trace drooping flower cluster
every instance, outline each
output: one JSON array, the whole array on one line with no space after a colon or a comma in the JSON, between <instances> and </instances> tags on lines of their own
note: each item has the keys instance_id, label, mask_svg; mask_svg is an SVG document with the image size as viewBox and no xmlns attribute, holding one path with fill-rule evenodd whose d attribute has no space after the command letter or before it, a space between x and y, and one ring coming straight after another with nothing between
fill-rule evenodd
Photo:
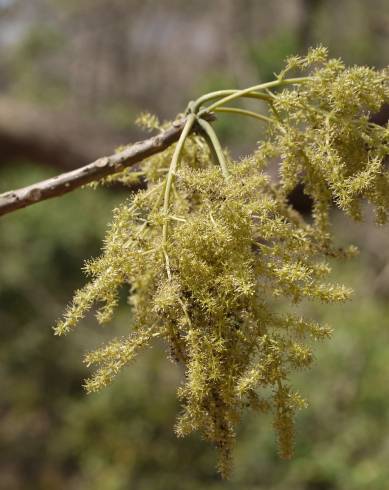
<instances>
[{"instance_id":1,"label":"drooping flower cluster","mask_svg":"<svg viewBox=\"0 0 389 490\"><path fill-rule=\"evenodd\" d=\"M329 337L330 328L305 319L296 314L293 305L305 299L332 302L345 301L350 293L345 287L328 283L326 278L330 271L328 257L349 255L347 251L334 250L328 224L328 211L332 200L353 217L360 219L359 205L361 198L368 198L376 207L379 221L384 221L389 208L388 175L382 161L389 154L388 129L369 123L369 115L389 100L388 77L365 67L346 69L338 60L327 60L324 49L310 51L306 58L289 59L287 69L313 67L311 76L280 92L267 92L271 113L268 138L252 156L236 163L220 153L212 138L199 134L188 136L180 153L173 147L143 162L141 168L148 187L117 208L105 239L101 256L87 263L85 269L91 281L77 292L63 319L56 327L57 334L68 333L95 304L99 323L110 321L118 303L119 288L128 286L131 309L131 328L127 337L117 339L86 356L86 364L97 365L97 371L85 384L91 393L107 385L123 367L156 338L163 339L169 349L171 359L185 366L185 378L177 393L184 408L175 427L179 436L198 430L219 449L219 470L226 477L231 467L231 452L235 439L235 430L244 409L273 412L281 456L288 457L292 455L294 413L306 403L290 384L290 375L294 370L308 367L312 360L312 342ZM314 220L310 225L287 204L287 193L301 182L314 201ZM280 184L272 183L264 172L274 155L280 158ZM166 176L172 159L179 155L179 169L174 169L172 183L168 185ZM132 179L127 171L115 177L119 180ZM284 85L286 71L279 77L279 87ZM223 173L216 164L223 157Z\"/></svg>"},{"instance_id":2,"label":"drooping flower cluster","mask_svg":"<svg viewBox=\"0 0 389 490\"><path fill-rule=\"evenodd\" d=\"M382 162L388 154L389 142L389 125L383 127L373 123L369 120L389 99L388 69L379 72L367 67L354 67L347 69L338 58L327 61L324 57L322 63L317 64L312 71L311 77L306 83L297 85L291 90L285 90L275 96L273 107L281 121L278 128L274 128L272 138L266 143L280 159L281 184L286 191L291 190L299 183L303 183L305 192L313 198L315 205L315 217L319 222L328 224L328 211L331 203L335 202L339 208L356 220L361 220L361 199L365 199L374 205L378 223L386 223L389 206L389 175ZM306 60L291 57L288 68L306 68Z\"/></svg>"}]
</instances>

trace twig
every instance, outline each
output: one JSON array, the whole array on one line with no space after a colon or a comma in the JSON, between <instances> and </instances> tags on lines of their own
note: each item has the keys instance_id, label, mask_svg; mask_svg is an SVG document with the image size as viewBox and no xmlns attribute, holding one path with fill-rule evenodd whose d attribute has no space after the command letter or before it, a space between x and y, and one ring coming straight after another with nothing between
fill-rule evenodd
<instances>
[{"instance_id":1,"label":"twig","mask_svg":"<svg viewBox=\"0 0 389 490\"><path fill-rule=\"evenodd\" d=\"M111 174L119 172L125 168L132 166L148 157L163 151L178 140L186 123L186 118L181 118L173 123L172 126L153 137L136 143L128 147L122 151L109 156L103 157L85 166L79 168L16 190L9 191L0 195L0 216L24 208L41 201L68 193L90 182L98 180ZM214 120L214 115L210 114L205 114L205 118L209 120ZM196 130L195 126L192 131Z\"/></svg>"}]
</instances>

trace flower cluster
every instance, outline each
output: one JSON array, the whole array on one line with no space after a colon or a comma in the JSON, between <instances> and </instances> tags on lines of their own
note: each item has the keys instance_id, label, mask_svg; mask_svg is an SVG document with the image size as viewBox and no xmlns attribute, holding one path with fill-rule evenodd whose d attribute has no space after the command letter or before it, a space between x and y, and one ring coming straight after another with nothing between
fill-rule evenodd
<instances>
[{"instance_id":1,"label":"flower cluster","mask_svg":"<svg viewBox=\"0 0 389 490\"><path fill-rule=\"evenodd\" d=\"M187 137L182 148L173 147L143 162L140 169L147 183L147 189L140 191L114 211L114 218L107 232L101 256L87 263L85 269L91 281L77 292L63 319L56 325L56 334L68 333L94 305L99 323L110 321L117 305L121 286L128 287L131 310L131 326L127 337L114 340L86 356L86 365L97 365L97 372L85 383L89 393L101 389L145 347L159 337L167 344L170 359L184 366L184 380L177 392L183 408L176 425L177 434L183 436L197 430L219 450L219 472L226 477L231 469L231 453L235 440L235 431L244 409L273 413L281 457L291 457L293 447L293 421L295 412L306 404L303 398L290 385L290 375L294 370L308 367L312 361L312 343L330 337L330 328L300 317L294 305L304 300L317 300L328 303L345 301L351 292L345 287L328 282L328 258L353 254L353 249L340 251L333 246L329 223L329 207L333 201L354 219L360 219L360 201L365 198L375 205L378 221L385 221L389 207L389 182L383 159L389 154L389 129L372 124L368 116L389 101L388 73L357 66L347 70L339 60L328 60L324 48L309 51L306 58L290 58L273 91L264 92L269 103L269 122L268 137L251 156L236 162L219 151L212 138L200 131ZM300 182L314 201L314 219L309 223L288 205L287 194ZM264 171L275 156L280 161L280 181L274 184ZM311 70L309 76L291 81L289 87L279 91L286 83L286 72L295 69ZM132 180L128 172L115 176L117 180ZM154 128L158 121L143 116ZM262 98L259 86L251 92ZM180 165L171 171L171 160ZM223 157L223 172L218 168Z\"/></svg>"}]
</instances>

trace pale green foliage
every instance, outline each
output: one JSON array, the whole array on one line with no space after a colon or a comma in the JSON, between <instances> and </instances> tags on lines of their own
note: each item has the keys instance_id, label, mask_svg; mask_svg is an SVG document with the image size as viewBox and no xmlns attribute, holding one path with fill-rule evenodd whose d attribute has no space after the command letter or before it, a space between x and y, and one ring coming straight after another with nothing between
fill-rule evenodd
<instances>
[{"instance_id":1,"label":"pale green foliage","mask_svg":"<svg viewBox=\"0 0 389 490\"><path fill-rule=\"evenodd\" d=\"M346 257L354 252L334 249L330 232L328 212L332 200L353 218L360 219L360 201L364 197L375 205L378 220L384 223L389 207L389 180L382 160L389 152L388 140L389 130L369 123L369 115L389 100L387 75L364 67L345 68L339 60L327 60L325 49L311 50L306 58L291 58L280 78L280 87L289 69L311 69L311 78L282 91L271 93L270 106L272 116L267 138L253 155L236 163L224 154L229 175L214 164L222 157L209 148L209 140L199 135L188 136L180 157L180 165L169 192L166 212L166 175L176 148L172 147L140 164L140 172L147 182L147 189L136 194L116 210L105 239L102 255L85 266L90 282L77 293L63 320L56 327L57 334L68 333L93 305L97 305L97 318L100 323L109 321L118 303L119 289L124 285L130 289L131 325L127 338L118 339L87 355L85 361L88 365L97 364L100 368L85 384L89 392L101 389L146 346L157 336L166 342L172 360L185 366L185 378L177 393L184 407L176 426L177 434L183 436L197 430L219 449L219 470L225 476L229 473L236 428L244 408L273 413L281 456L288 458L292 454L294 413L306 403L290 385L290 375L294 370L308 367L312 361L312 342L330 337L330 328L299 317L294 305L304 300L340 302L348 298L350 291L342 286L328 283L326 278L330 271L327 261L330 257ZM310 224L288 206L286 195L299 183L303 183L305 190L314 200L314 221ZM280 184L273 184L263 172L273 157L280 159ZM159 123L151 116L142 116L142 123L152 128ZM121 181L132 178L127 171L110 178Z\"/></svg>"}]
</instances>

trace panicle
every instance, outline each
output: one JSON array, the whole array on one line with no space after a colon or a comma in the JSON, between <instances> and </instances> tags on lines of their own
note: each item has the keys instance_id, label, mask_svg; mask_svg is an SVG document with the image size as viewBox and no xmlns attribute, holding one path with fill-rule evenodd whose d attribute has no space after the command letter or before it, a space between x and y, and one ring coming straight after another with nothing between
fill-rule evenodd
<instances>
[{"instance_id":1,"label":"panicle","mask_svg":"<svg viewBox=\"0 0 389 490\"><path fill-rule=\"evenodd\" d=\"M370 116L389 100L388 70L378 71L365 67L346 68L340 60L328 59L327 50L320 46L309 51L306 57L290 57L278 78L282 81L290 71L309 71L309 77L302 83L272 94L270 103L273 116L267 137L251 156L234 162L226 151L224 156L230 176L224 179L207 138L200 134L189 135L181 152L180 166L174 173L171 188L167 187L166 178L177 145L142 162L139 171L147 188L138 192L115 210L113 220L107 231L101 255L84 266L90 280L85 287L76 292L72 303L55 329L57 334L68 333L94 307L100 324L110 320L118 304L120 288L127 287L131 309L129 336L116 339L86 356L86 365L98 365L98 370L86 383L87 392L94 392L105 386L157 336L165 342L170 361L184 365L185 379L177 391L183 409L177 420L176 431L180 437L198 431L217 448L219 455L218 469L226 477L231 469L236 427L245 409L272 413L281 456L287 458L292 456L294 414L306 405L301 396L291 388L291 377L296 370L308 368L313 360L313 344L331 336L331 328L301 317L295 304L305 301L342 302L351 296L349 288L329 282L330 258L344 259L355 254L355 249L342 250L334 247L330 224L330 208L333 203L354 219L361 219L361 201L366 200L375 207L378 222L386 222L389 206L389 173L383 162L389 156L389 128L371 123ZM288 205L288 193L300 184L313 201L312 220L306 220ZM276 158L279 162L279 182L275 182L263 172ZM143 114L138 121L149 129L161 128L157 118ZM111 177L110 181L131 182L132 172L125 171Z\"/></svg>"}]
</instances>

